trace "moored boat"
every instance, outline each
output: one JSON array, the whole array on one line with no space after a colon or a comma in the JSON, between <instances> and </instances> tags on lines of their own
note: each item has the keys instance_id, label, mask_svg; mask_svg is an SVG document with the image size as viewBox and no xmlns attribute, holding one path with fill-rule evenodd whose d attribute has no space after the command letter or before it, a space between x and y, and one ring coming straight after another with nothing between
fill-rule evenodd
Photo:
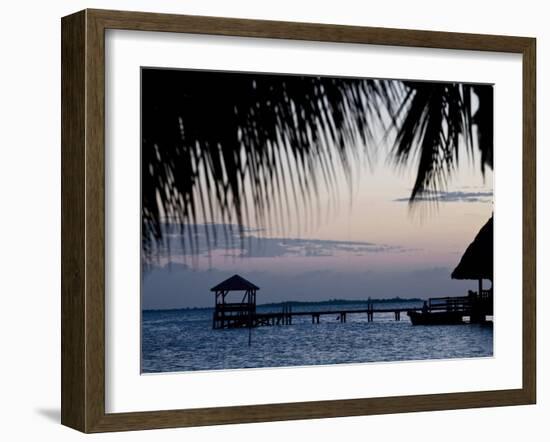
<instances>
[{"instance_id":1,"label":"moored boat","mask_svg":"<svg viewBox=\"0 0 550 442\"><path fill-rule=\"evenodd\" d=\"M421 312L412 310L408 310L407 314L411 320L412 325L453 325L464 324L463 316L462 312L445 311L435 312L427 312L425 311Z\"/></svg>"}]
</instances>

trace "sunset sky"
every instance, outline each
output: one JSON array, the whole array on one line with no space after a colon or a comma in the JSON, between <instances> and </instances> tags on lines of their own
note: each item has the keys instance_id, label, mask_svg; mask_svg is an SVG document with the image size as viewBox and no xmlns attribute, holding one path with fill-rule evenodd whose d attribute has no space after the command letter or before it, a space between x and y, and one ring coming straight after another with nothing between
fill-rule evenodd
<instances>
[{"instance_id":1,"label":"sunset sky","mask_svg":"<svg viewBox=\"0 0 550 442\"><path fill-rule=\"evenodd\" d=\"M259 286L258 303L295 300L358 299L395 297L419 297L464 295L468 289L475 286L474 281L455 281L449 276L467 246L491 215L493 208L493 177L491 169L482 174L476 152L472 158L463 147L459 166L445 191L441 191L437 205L418 201L412 209L407 202L417 171L411 167L401 170L389 161L388 147L381 142L374 154L355 164L351 186L347 184L342 171L337 171L339 188L331 194L322 188L312 210L296 212L269 226L245 225L244 249L239 249L239 239L235 231L233 246L224 241L221 226L218 244L209 251L203 238L198 259L194 261L184 253L177 234L172 235L170 254L162 253L159 261L143 273L142 288L142 308L149 309L193 307L209 307L213 305L213 296L208 289L226 278L238 274Z\"/></svg>"}]
</instances>

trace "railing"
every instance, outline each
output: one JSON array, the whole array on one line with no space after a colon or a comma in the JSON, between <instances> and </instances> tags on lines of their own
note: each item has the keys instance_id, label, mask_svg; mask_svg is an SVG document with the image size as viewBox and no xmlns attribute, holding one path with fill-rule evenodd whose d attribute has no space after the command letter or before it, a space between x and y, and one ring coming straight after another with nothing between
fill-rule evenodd
<instances>
[{"instance_id":1,"label":"railing","mask_svg":"<svg viewBox=\"0 0 550 442\"><path fill-rule=\"evenodd\" d=\"M255 304L249 303L251 304L245 303L225 303L223 304L216 304L215 309L217 311L255 311Z\"/></svg>"},{"instance_id":2,"label":"railing","mask_svg":"<svg viewBox=\"0 0 550 442\"><path fill-rule=\"evenodd\" d=\"M472 304L472 299L469 297L448 297L444 298L430 298L428 304L428 311L462 311L470 309Z\"/></svg>"},{"instance_id":3,"label":"railing","mask_svg":"<svg viewBox=\"0 0 550 442\"><path fill-rule=\"evenodd\" d=\"M481 293L481 299L488 299L492 297L493 293L492 289L487 289L489 290L482 290Z\"/></svg>"}]
</instances>

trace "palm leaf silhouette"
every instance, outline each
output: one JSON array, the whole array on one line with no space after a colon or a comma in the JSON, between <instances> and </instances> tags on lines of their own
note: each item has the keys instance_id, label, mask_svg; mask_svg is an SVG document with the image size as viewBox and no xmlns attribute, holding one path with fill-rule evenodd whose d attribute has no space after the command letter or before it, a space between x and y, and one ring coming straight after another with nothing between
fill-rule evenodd
<instances>
[{"instance_id":1,"label":"palm leaf silhouette","mask_svg":"<svg viewBox=\"0 0 550 442\"><path fill-rule=\"evenodd\" d=\"M226 239L234 236L225 230L236 225L242 239L243 227L253 220L256 225L267 226L277 221L284 225L283 215L295 210L313 207L319 192L334 189L336 170L341 169L351 178L354 162L374 148L374 127L379 123L395 134L393 156L397 164L408 164L416 156L418 161L417 178L411 194L411 201L428 190L442 188L459 160L458 147L461 136L472 148L473 126L477 126L477 144L482 153L483 166L492 167L492 87L486 86L307 76L154 69L142 69L142 247L146 255L162 243L166 245L165 222L178 226L185 250L196 253L198 249L198 225L202 224L208 245L216 245L218 230L204 220L216 221L223 226ZM471 101L473 93L479 98L478 111L473 115Z\"/></svg>"},{"instance_id":2,"label":"palm leaf silhouette","mask_svg":"<svg viewBox=\"0 0 550 442\"><path fill-rule=\"evenodd\" d=\"M410 202L414 202L416 197L422 195L428 197L438 195L437 191L445 188L453 170L459 165L460 139L464 141L470 152L474 149L473 134L473 125L477 130L477 145L481 153L481 172L484 173L486 166L492 169L493 131L493 91L490 85L473 85L454 83L434 83L406 81L402 83L408 92L397 101L391 97L385 97L385 104L390 110L392 118L392 126L396 132L393 154L393 159L397 165L409 165L413 156L417 163L417 173L410 197ZM474 94L479 101L477 109L473 114L472 98Z\"/></svg>"}]
</instances>

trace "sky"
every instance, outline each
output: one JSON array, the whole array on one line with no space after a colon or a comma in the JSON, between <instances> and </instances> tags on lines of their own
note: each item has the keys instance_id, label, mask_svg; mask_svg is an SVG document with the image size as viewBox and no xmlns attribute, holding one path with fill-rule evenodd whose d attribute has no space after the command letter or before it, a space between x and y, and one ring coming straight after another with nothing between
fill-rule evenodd
<instances>
[{"instance_id":1,"label":"sky","mask_svg":"<svg viewBox=\"0 0 550 442\"><path fill-rule=\"evenodd\" d=\"M315 301L332 299L407 298L466 295L468 289L475 289L477 282L451 280L450 275L468 245L493 212L493 177L491 169L482 174L477 152L469 156L462 145L461 161L446 189L438 193L438 204L419 201L411 208L408 201L415 176L414 168L398 169L389 160L389 147L382 138L373 154L354 163L351 184L346 181L342 170L336 170L338 186L335 191L322 190L310 210L291 211L290 215L267 226L254 224L244 226L244 240L241 244L237 226L225 226L212 220L219 237L216 247L207 247L202 225L197 226L199 234L199 254L193 259L182 247L178 228L170 233L170 253L161 252L157 261L142 272L142 309L160 309L214 306L214 297L209 288L237 273L260 287L257 297L258 304L287 301ZM234 227L227 240L222 233Z\"/></svg>"},{"instance_id":2,"label":"sky","mask_svg":"<svg viewBox=\"0 0 550 442\"><path fill-rule=\"evenodd\" d=\"M209 252L205 241L201 242L200 257L198 263L183 253L178 232L172 235L170 255L165 255L142 275L142 300L144 309L154 309L213 306L213 296L208 289L234 274L239 274L259 286L258 304L294 300L357 299L399 297L459 296L475 286L475 282L451 280L450 275L465 249L491 215L493 209L492 172L487 170L484 178L475 164L465 164L447 191L441 193L437 207L420 201L411 209L407 203L413 176L399 173L390 164L380 161L375 167L367 168L358 179L352 196L343 188L337 210L329 207L328 198L320 204L326 213L315 227L301 228L300 233L271 231L250 226L245 231L243 250L235 226L233 241L220 240L218 246ZM223 225L218 225L218 238L223 238Z\"/></svg>"}]
</instances>

